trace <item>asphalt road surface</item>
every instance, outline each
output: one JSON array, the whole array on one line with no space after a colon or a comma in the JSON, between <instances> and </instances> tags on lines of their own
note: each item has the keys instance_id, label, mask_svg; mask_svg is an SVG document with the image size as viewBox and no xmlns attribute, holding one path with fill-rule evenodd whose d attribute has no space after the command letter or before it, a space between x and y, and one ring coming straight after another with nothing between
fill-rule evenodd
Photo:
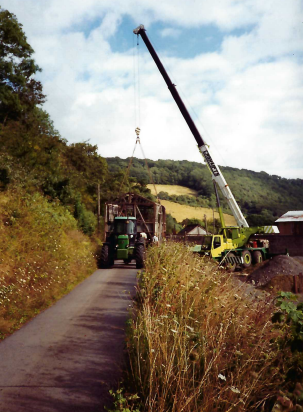
<instances>
[{"instance_id":1,"label":"asphalt road surface","mask_svg":"<svg viewBox=\"0 0 303 412\"><path fill-rule=\"evenodd\" d=\"M99 270L79 285L71 292L50 308L46 310L5 340L0 343L0 412L101 412L109 400L108 390L115 387L121 376L121 369L123 365L123 355L125 331L125 322L127 318L130 302L130 294L134 295L137 269L132 264L125 266L121 264L107 270Z\"/></svg>"}]
</instances>

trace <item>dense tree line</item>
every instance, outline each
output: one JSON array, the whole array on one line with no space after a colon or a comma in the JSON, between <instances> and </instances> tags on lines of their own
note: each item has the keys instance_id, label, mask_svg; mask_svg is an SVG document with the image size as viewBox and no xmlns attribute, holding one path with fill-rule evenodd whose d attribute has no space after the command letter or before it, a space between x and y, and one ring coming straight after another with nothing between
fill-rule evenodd
<instances>
[{"instance_id":1,"label":"dense tree line","mask_svg":"<svg viewBox=\"0 0 303 412\"><path fill-rule=\"evenodd\" d=\"M228 167L221 167L222 172L228 183L242 211L246 215L250 225L272 224L276 219L288 210L303 210L303 179L287 179L274 175L270 175L265 172L256 172L248 170ZM184 161L162 160L155 161L151 160L147 160L150 169L155 183L160 184L181 185L197 190L197 198L192 198L188 196L170 196L166 193L160 193L160 198L194 206L214 207L216 205L212 180L207 166L196 162ZM137 178L139 182L145 183L149 182L149 178L145 165L144 160L138 159L134 159L132 168L130 172L130 176ZM116 157L107 159L108 166L110 171L117 172L124 169L128 163L130 159L122 159ZM222 200L224 210L228 212L229 210Z\"/></svg>"},{"instance_id":2,"label":"dense tree line","mask_svg":"<svg viewBox=\"0 0 303 412\"><path fill-rule=\"evenodd\" d=\"M9 188L21 188L31 193L38 191L43 194L51 201L58 201L69 209L78 221L79 226L86 234L92 234L96 227L97 193L97 184L101 186L101 202L107 200L112 194L125 189L136 183L136 179L126 179L121 189L121 183L124 172L120 171L110 175L105 159L98 154L97 147L86 142L70 144L60 136L48 114L42 107L46 97L43 93L42 84L35 79L35 75L41 70L33 58L34 51L27 41L25 34L15 15L0 7L0 191ZM140 192L146 190L139 184L135 184L135 190Z\"/></svg>"}]
</instances>

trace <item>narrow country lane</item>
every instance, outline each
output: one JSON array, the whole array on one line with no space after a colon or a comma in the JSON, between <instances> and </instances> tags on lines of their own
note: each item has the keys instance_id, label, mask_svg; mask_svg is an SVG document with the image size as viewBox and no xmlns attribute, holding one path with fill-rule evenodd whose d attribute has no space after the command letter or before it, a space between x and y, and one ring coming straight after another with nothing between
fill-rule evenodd
<instances>
[{"instance_id":1,"label":"narrow country lane","mask_svg":"<svg viewBox=\"0 0 303 412\"><path fill-rule=\"evenodd\" d=\"M112 269L98 270L53 306L42 313L0 344L0 412L99 412L104 410L104 405L109 399L108 390L114 387L121 375L121 367L123 363L123 354L125 330L125 323L130 302L129 294L134 295L137 271L134 265L116 265Z\"/></svg>"}]
</instances>

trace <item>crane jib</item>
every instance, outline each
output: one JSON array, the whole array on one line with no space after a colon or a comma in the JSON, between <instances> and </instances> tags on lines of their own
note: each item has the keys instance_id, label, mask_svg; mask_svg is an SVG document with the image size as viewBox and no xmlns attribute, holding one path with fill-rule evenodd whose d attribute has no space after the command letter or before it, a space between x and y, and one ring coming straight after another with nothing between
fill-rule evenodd
<instances>
[{"instance_id":1,"label":"crane jib","mask_svg":"<svg viewBox=\"0 0 303 412\"><path fill-rule=\"evenodd\" d=\"M208 151L205 149L202 153L211 171L214 175L215 176L219 176L220 174L217 168Z\"/></svg>"},{"instance_id":2,"label":"crane jib","mask_svg":"<svg viewBox=\"0 0 303 412\"><path fill-rule=\"evenodd\" d=\"M241 211L228 186L218 166L216 165L207 149L206 144L195 125L177 90L175 86L172 82L158 56L148 38L143 24L141 25L134 30L133 29L134 34L141 36L155 63L159 70L173 97L192 133L197 143L198 147L208 166L213 176L221 189L223 195L231 209L239 227L249 227Z\"/></svg>"}]
</instances>

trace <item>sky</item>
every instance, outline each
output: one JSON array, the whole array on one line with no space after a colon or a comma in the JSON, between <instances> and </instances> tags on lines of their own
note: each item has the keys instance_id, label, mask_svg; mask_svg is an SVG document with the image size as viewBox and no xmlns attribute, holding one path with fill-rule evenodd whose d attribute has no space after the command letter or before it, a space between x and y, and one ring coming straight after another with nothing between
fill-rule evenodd
<instances>
[{"instance_id":1,"label":"sky","mask_svg":"<svg viewBox=\"0 0 303 412\"><path fill-rule=\"evenodd\" d=\"M69 143L86 141L98 147L98 152L105 157L131 157L136 139L135 128L139 126L142 146L147 159L163 159L203 161L193 137L142 40L133 34L133 29L143 23L147 34L209 148L215 162L220 165L265 172L288 178L303 178L303 3L299 0L181 0L166 0L159 2L150 0L0 0L1 6L16 15L26 34L28 41L35 51L34 58L43 71L36 78L42 82L47 99L44 108L50 115L56 128ZM142 157L137 148L134 156Z\"/></svg>"}]
</instances>

